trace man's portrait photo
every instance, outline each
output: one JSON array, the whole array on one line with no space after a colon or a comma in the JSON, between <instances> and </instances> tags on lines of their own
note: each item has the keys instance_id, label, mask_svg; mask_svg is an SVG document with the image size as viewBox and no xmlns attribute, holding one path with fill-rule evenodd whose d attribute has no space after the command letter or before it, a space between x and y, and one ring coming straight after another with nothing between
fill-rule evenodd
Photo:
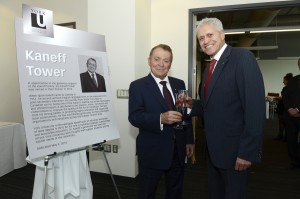
<instances>
[{"instance_id":1,"label":"man's portrait photo","mask_svg":"<svg viewBox=\"0 0 300 199\"><path fill-rule=\"evenodd\" d=\"M97 63L96 59L92 58L88 58L86 62L86 72L81 73L80 76L82 91L83 92L106 92L106 90L105 81L103 76L96 72L97 67Z\"/></svg>"}]
</instances>

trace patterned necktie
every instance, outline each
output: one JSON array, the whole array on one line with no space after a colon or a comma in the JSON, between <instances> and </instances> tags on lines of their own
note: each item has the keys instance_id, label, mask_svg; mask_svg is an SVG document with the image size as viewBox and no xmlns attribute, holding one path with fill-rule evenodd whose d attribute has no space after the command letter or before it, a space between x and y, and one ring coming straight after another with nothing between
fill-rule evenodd
<instances>
[{"instance_id":1,"label":"patterned necktie","mask_svg":"<svg viewBox=\"0 0 300 199\"><path fill-rule=\"evenodd\" d=\"M92 73L91 76L92 76L92 80L95 86L98 87L97 83L94 76L94 73Z\"/></svg>"},{"instance_id":2,"label":"patterned necktie","mask_svg":"<svg viewBox=\"0 0 300 199\"><path fill-rule=\"evenodd\" d=\"M205 80L204 89L204 94L205 98L207 97L207 93L208 89L211 76L213 72L214 66L217 60L213 59L212 61L211 59L211 63L210 61L208 72Z\"/></svg>"},{"instance_id":3,"label":"patterned necktie","mask_svg":"<svg viewBox=\"0 0 300 199\"><path fill-rule=\"evenodd\" d=\"M169 110L174 110L174 104L173 99L170 92L167 87L166 84L167 82L166 81L162 81L159 83L163 85L163 93L164 99L167 105Z\"/></svg>"}]
</instances>

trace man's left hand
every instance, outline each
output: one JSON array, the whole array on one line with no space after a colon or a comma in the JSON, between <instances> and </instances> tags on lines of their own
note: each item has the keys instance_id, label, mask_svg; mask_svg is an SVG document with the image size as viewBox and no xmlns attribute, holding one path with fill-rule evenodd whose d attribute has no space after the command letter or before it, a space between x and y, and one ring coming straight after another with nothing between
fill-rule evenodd
<instances>
[{"instance_id":1,"label":"man's left hand","mask_svg":"<svg viewBox=\"0 0 300 199\"><path fill-rule=\"evenodd\" d=\"M300 115L298 110L295 108L292 108L288 109L288 112L290 116L295 117L299 117L299 115Z\"/></svg>"},{"instance_id":2,"label":"man's left hand","mask_svg":"<svg viewBox=\"0 0 300 199\"><path fill-rule=\"evenodd\" d=\"M186 155L188 158L192 157L192 156L194 153L194 144L187 144L186 147Z\"/></svg>"},{"instance_id":3,"label":"man's left hand","mask_svg":"<svg viewBox=\"0 0 300 199\"><path fill-rule=\"evenodd\" d=\"M249 161L245 160L238 157L237 157L235 165L235 170L239 171L243 171L248 169L248 167L249 169L252 163Z\"/></svg>"}]
</instances>

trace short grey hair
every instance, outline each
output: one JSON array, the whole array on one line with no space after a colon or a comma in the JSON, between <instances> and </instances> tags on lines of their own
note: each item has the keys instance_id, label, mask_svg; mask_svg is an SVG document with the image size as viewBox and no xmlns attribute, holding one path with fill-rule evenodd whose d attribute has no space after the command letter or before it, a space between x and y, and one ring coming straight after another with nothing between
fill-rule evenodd
<instances>
[{"instance_id":1,"label":"short grey hair","mask_svg":"<svg viewBox=\"0 0 300 199\"><path fill-rule=\"evenodd\" d=\"M203 25L214 25L218 31L223 31L223 25L221 21L217 18L205 18L201 20L198 24L197 29L197 33L199 29L199 27L201 27Z\"/></svg>"}]
</instances>

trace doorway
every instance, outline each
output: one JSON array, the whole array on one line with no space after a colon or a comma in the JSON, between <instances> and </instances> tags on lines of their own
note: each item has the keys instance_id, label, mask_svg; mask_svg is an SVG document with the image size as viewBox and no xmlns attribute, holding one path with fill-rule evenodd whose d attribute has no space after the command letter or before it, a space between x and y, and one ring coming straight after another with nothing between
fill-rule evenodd
<instances>
[{"instance_id":1,"label":"doorway","mask_svg":"<svg viewBox=\"0 0 300 199\"><path fill-rule=\"evenodd\" d=\"M214 7L194 9L189 9L189 61L188 65L189 69L188 78L188 87L190 91L190 95L194 98L199 98L198 88L201 83L201 79L202 73L206 66L209 58L201 50L196 35L197 22L206 17L215 17L221 19L226 35L226 43L232 46L246 48L253 52L257 58L261 60L268 59L284 59L293 58L298 59L300 50L300 39L300 2L290 1L285 2L278 2L228 6ZM271 30L271 28L282 28L287 29L292 27L299 28L299 31L285 32L276 32L252 33L252 31L267 30ZM240 31L240 34L231 34L235 31L236 32Z\"/></svg>"}]
</instances>

